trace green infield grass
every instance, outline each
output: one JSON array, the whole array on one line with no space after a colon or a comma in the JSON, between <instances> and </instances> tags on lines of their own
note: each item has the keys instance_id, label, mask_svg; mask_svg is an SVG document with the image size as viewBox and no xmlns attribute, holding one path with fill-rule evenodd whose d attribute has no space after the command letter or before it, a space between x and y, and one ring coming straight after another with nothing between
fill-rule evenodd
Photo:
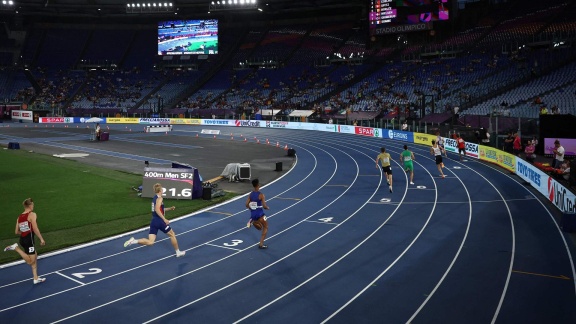
<instances>
[{"instance_id":1,"label":"green infield grass","mask_svg":"<svg viewBox=\"0 0 576 324\"><path fill-rule=\"evenodd\" d=\"M38 248L39 254L119 234L147 226L151 217L151 198L140 198L137 192L131 188L140 186L142 182L142 175L101 168L66 159L19 150L0 149L0 201L2 207L0 211L0 248L18 242L19 237L14 234L17 216L23 211L22 202L29 197L33 198L38 219L38 225L47 245ZM233 198L236 194L227 192L225 196L206 201L201 199L187 200L166 200L165 205L170 206L174 205L177 209L166 213L167 218L172 219ZM0 264L20 259L19 255L13 252L0 252Z\"/></svg>"}]
</instances>

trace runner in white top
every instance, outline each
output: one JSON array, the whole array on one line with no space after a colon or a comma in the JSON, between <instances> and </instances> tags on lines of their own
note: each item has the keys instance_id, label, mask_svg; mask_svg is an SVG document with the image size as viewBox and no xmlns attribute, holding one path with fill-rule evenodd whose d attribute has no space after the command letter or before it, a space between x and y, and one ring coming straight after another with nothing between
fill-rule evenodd
<instances>
[{"instance_id":1,"label":"runner in white top","mask_svg":"<svg viewBox=\"0 0 576 324\"><path fill-rule=\"evenodd\" d=\"M445 176L442 171L442 169L444 166L442 158L442 152L444 151L445 154L445 150L437 144L435 140L432 140L432 146L430 150L431 154L436 157L435 158L436 163L439 173L440 171L440 177L445 178Z\"/></svg>"}]
</instances>

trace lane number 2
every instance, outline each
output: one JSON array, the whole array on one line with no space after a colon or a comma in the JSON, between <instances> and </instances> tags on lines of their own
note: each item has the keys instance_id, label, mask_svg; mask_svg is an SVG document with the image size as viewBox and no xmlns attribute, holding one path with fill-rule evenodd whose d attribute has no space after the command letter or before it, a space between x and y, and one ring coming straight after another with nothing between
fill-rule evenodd
<instances>
[{"instance_id":1,"label":"lane number 2","mask_svg":"<svg viewBox=\"0 0 576 324\"><path fill-rule=\"evenodd\" d=\"M89 272L87 272L73 273L72 275L76 277L81 279L88 275L92 275L101 273L102 271L101 269L97 268L91 268L90 267Z\"/></svg>"},{"instance_id":2,"label":"lane number 2","mask_svg":"<svg viewBox=\"0 0 576 324\"><path fill-rule=\"evenodd\" d=\"M325 218L321 218L318 220L326 223L332 222L333 218L334 217L329 217Z\"/></svg>"}]
</instances>

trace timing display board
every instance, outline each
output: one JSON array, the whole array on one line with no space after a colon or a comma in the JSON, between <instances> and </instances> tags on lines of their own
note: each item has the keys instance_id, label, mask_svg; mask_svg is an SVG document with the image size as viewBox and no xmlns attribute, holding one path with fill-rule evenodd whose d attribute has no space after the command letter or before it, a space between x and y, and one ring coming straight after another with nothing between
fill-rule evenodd
<instances>
[{"instance_id":1,"label":"timing display board","mask_svg":"<svg viewBox=\"0 0 576 324\"><path fill-rule=\"evenodd\" d=\"M142 197L152 198L155 194L153 187L155 183L160 183L162 185L163 189L162 197L169 199L192 199L194 174L193 169L173 168L145 168L144 172L142 188Z\"/></svg>"},{"instance_id":2,"label":"timing display board","mask_svg":"<svg viewBox=\"0 0 576 324\"><path fill-rule=\"evenodd\" d=\"M371 35L386 34L432 29L432 22L449 20L449 0L370 0L369 21L370 31Z\"/></svg>"},{"instance_id":3,"label":"timing display board","mask_svg":"<svg viewBox=\"0 0 576 324\"><path fill-rule=\"evenodd\" d=\"M164 21L158 23L158 55L171 55L210 54L218 54L218 20L214 19L209 19L205 20L184 20Z\"/></svg>"}]
</instances>

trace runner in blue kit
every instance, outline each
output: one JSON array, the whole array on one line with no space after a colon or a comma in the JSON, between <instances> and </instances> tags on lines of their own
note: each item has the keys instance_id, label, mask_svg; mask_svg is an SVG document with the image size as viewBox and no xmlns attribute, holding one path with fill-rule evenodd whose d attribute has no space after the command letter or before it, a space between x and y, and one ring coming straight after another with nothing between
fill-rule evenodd
<instances>
[{"instance_id":1,"label":"runner in blue kit","mask_svg":"<svg viewBox=\"0 0 576 324\"><path fill-rule=\"evenodd\" d=\"M179 257L184 256L186 252L179 250L178 244L175 233L169 225L169 220L165 218L165 211L162 194L162 188L161 184L157 183L154 186L154 191L156 194L152 199L152 219L150 224L149 237L147 238L135 239L132 237L124 243L124 248L134 244L148 245L150 246L154 244L158 231L161 231L168 235L173 246L176 252L176 256ZM169 210L175 210L174 205Z\"/></svg>"},{"instance_id":2,"label":"runner in blue kit","mask_svg":"<svg viewBox=\"0 0 576 324\"><path fill-rule=\"evenodd\" d=\"M253 190L247 198L245 206L249 209L251 214L250 219L247 225L249 228L252 224L256 228L262 231L262 232L258 248L262 249L266 249L268 245L264 245L264 241L266 237L268 228L267 220L263 210L264 209L268 210L269 208L266 203L264 194L260 192L260 185L258 179L252 180Z\"/></svg>"}]
</instances>

